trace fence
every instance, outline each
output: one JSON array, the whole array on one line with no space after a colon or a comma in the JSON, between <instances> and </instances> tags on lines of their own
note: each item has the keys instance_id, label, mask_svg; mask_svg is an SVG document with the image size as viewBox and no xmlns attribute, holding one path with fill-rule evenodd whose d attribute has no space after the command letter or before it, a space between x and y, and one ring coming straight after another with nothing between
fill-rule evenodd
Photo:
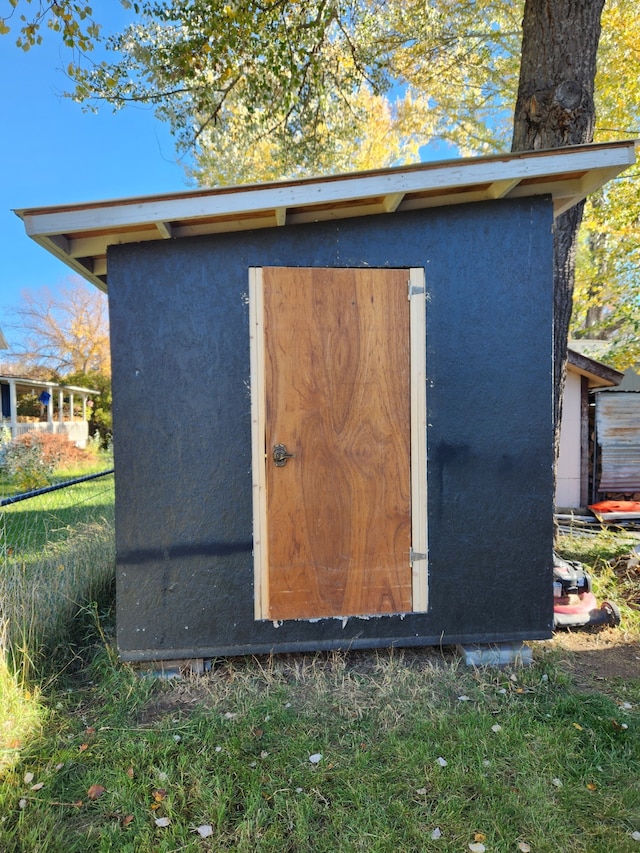
<instances>
[{"instance_id":1,"label":"fence","mask_svg":"<svg viewBox=\"0 0 640 853\"><path fill-rule=\"evenodd\" d=\"M89 426L87 422L83 420L71 421L62 422L29 422L25 423L19 422L13 425L7 424L12 430L13 438L21 436L29 432L48 433L63 435L67 437L70 441L78 447L83 448L86 446L89 436Z\"/></svg>"},{"instance_id":2,"label":"fence","mask_svg":"<svg viewBox=\"0 0 640 853\"><path fill-rule=\"evenodd\" d=\"M0 638L13 645L27 643L31 649L45 642L50 643L63 634L68 621L76 610L99 594L113 580L115 569L114 517L114 471L110 469L0 501Z\"/></svg>"}]
</instances>

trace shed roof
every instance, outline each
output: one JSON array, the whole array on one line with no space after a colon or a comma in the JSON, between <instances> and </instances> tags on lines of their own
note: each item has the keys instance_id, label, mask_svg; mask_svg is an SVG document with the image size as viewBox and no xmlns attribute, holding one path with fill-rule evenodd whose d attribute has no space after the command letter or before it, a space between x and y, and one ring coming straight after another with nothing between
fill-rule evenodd
<instances>
[{"instance_id":1,"label":"shed roof","mask_svg":"<svg viewBox=\"0 0 640 853\"><path fill-rule=\"evenodd\" d=\"M570 343L567 354L567 362L568 366L587 378L589 383L589 388L601 388L618 385L623 380L623 373L581 353L572 348Z\"/></svg>"},{"instance_id":2,"label":"shed roof","mask_svg":"<svg viewBox=\"0 0 640 853\"><path fill-rule=\"evenodd\" d=\"M621 392L625 392L637 394L640 390L640 375L637 370L637 365L634 367L630 367L625 370L621 382L614 387L600 389L603 390Z\"/></svg>"},{"instance_id":3,"label":"shed roof","mask_svg":"<svg viewBox=\"0 0 640 853\"><path fill-rule=\"evenodd\" d=\"M15 210L23 220L27 234L102 290L107 291L107 247L111 245L246 230L378 214L388 215L411 210L489 200L547 195L552 196L555 215L559 215L635 162L634 142L629 140L542 151L517 153L425 163L364 172L212 189L196 189L175 193L87 203Z\"/></svg>"}]
</instances>

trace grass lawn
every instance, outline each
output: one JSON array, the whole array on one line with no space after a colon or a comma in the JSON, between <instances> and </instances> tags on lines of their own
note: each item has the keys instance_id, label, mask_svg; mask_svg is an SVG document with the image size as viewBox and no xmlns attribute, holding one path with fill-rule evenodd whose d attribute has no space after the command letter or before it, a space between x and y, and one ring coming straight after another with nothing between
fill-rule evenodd
<instances>
[{"instance_id":1,"label":"grass lawn","mask_svg":"<svg viewBox=\"0 0 640 853\"><path fill-rule=\"evenodd\" d=\"M575 678L563 648L534 643L535 665L524 670L467 670L449 649L438 649L219 659L204 676L168 681L142 677L115 659L112 610L88 607L75 620L73 637L40 679L40 694L30 698L39 715L13 739L13 759L0 774L0 851L46 853L205 851L421 853L425 851L515 853L640 853L640 670L588 684ZM612 584L605 555L624 551L624 544L599 539L588 544L566 543L566 557L580 555L594 570L598 584ZM640 588L640 580L618 599L625 621L616 641L640 655L634 598Z\"/></svg>"},{"instance_id":2,"label":"grass lawn","mask_svg":"<svg viewBox=\"0 0 640 853\"><path fill-rule=\"evenodd\" d=\"M104 518L113 524L114 511L113 494L113 477L106 477L79 482L70 487L42 494L0 509L3 555L29 560L39 558L44 547L60 542L66 543L70 534L89 519ZM54 485L108 470L108 466L103 463L79 469L70 469L57 473L50 485Z\"/></svg>"},{"instance_id":3,"label":"grass lawn","mask_svg":"<svg viewBox=\"0 0 640 853\"><path fill-rule=\"evenodd\" d=\"M465 851L474 843L489 851L595 851L623 853L640 849L632 833L640 830L639 681L615 684L611 695L579 694L547 654L531 669L514 672L468 671L454 661L412 652L304 656L215 662L212 673L178 683L142 679L114 662L105 648L96 648L92 662L70 677L60 678L42 696L46 709L41 731L24 744L20 762L0 782L0 848L4 851L203 851Z\"/></svg>"}]
</instances>

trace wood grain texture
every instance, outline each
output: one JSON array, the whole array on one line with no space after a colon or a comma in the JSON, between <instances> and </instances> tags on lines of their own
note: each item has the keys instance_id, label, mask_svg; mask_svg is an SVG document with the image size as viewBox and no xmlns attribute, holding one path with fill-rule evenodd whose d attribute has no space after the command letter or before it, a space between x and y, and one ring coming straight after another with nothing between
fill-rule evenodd
<instances>
[{"instance_id":1,"label":"wood grain texture","mask_svg":"<svg viewBox=\"0 0 640 853\"><path fill-rule=\"evenodd\" d=\"M412 609L410 465L410 344L406 270L264 268L263 273L266 415L266 465L269 619L308 618L406 612ZM296 456L280 469L271 460L272 447L281 442Z\"/></svg>"}]
</instances>

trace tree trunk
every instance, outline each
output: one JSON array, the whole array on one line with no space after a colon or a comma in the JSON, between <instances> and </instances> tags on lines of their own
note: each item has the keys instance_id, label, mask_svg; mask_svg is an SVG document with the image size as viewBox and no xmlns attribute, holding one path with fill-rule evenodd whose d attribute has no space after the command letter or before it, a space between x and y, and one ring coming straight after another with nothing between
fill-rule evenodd
<instances>
[{"instance_id":1,"label":"tree trunk","mask_svg":"<svg viewBox=\"0 0 640 853\"><path fill-rule=\"evenodd\" d=\"M601 28L600 21L605 0L526 0L524 10L520 76L514 119L512 151L547 149L592 142L595 116L593 97L597 51ZM559 444L559 431L564 383L569 324L571 315L575 272L575 254L577 234L581 222L584 202L557 217L554 226L554 419L556 456Z\"/></svg>"}]
</instances>

